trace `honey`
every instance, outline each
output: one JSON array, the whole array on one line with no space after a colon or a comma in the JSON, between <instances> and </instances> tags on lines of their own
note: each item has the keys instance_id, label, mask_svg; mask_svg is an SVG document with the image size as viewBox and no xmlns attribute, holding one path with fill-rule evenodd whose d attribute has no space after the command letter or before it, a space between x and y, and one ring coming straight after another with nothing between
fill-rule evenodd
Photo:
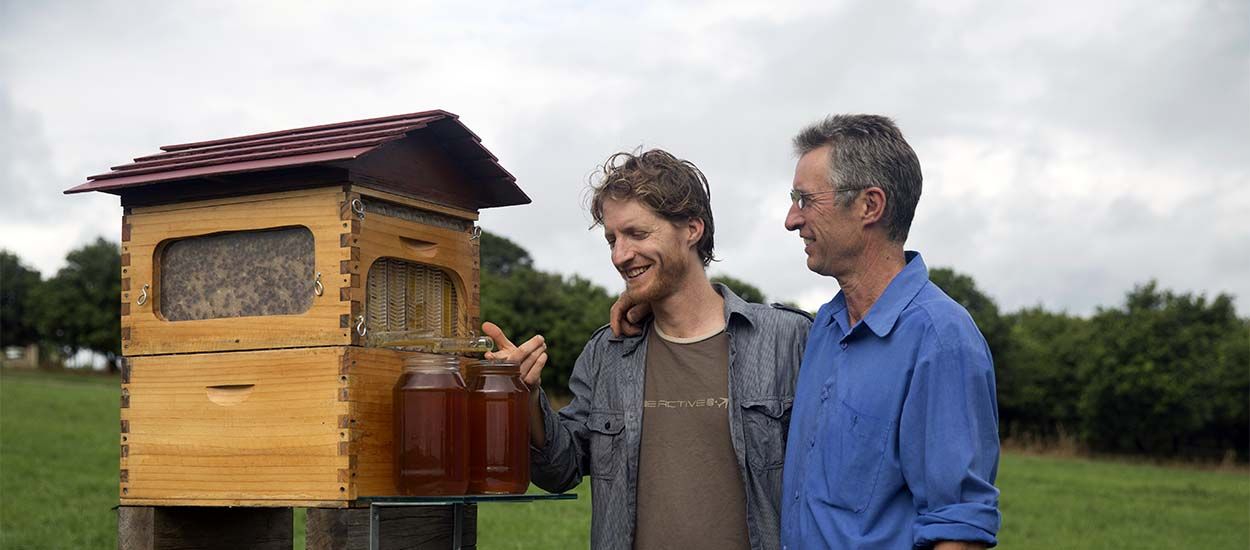
<instances>
[{"instance_id":1,"label":"honey","mask_svg":"<svg viewBox=\"0 0 1250 550\"><path fill-rule=\"evenodd\" d=\"M530 480L529 457L529 387L521 380L518 364L500 361L481 361L470 367L469 394L469 492L477 494L522 494L527 490Z\"/></svg>"},{"instance_id":2,"label":"honey","mask_svg":"<svg viewBox=\"0 0 1250 550\"><path fill-rule=\"evenodd\" d=\"M459 360L454 356L419 355L406 360L403 372L394 390L396 485L401 496L433 496L466 494L468 487L468 453L466 437L468 430L468 394L459 370Z\"/></svg>"}]
</instances>

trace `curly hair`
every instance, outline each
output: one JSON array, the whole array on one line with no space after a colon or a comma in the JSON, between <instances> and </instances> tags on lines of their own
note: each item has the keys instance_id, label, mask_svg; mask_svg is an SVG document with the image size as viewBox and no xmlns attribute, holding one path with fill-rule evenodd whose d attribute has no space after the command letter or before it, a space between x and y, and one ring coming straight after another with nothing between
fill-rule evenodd
<instances>
[{"instance_id":1,"label":"curly hair","mask_svg":"<svg viewBox=\"0 0 1250 550\"><path fill-rule=\"evenodd\" d=\"M595 225L603 225L603 205L606 200L637 200L663 218L674 223L683 223L696 218L702 220L705 229L695 248L704 266L714 260L714 226L710 203L710 190L706 177L692 162L680 159L659 148L640 153L620 152L610 156L592 178L591 188L592 194L590 209Z\"/></svg>"}]
</instances>

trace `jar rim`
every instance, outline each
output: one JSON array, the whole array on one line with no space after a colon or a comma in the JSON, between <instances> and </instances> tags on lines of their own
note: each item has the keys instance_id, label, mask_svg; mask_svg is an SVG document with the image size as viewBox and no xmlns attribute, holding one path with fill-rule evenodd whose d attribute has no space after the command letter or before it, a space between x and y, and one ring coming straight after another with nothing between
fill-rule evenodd
<instances>
[{"instance_id":1,"label":"jar rim","mask_svg":"<svg viewBox=\"0 0 1250 550\"><path fill-rule=\"evenodd\" d=\"M405 358L403 362L404 368L425 369L459 369L460 361L458 356L452 355L430 354L423 354Z\"/></svg>"}]
</instances>

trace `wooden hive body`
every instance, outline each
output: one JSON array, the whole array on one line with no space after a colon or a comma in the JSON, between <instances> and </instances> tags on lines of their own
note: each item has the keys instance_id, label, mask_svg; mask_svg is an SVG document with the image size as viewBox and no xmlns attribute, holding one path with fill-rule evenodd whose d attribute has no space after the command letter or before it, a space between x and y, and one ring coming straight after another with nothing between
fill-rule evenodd
<instances>
[{"instance_id":1,"label":"wooden hive body","mask_svg":"<svg viewBox=\"0 0 1250 550\"><path fill-rule=\"evenodd\" d=\"M434 336L468 336L479 324L478 208L528 202L510 177L451 114L437 111L164 148L167 152L143 158L70 191L102 190L120 195L125 212L122 224L122 349L126 358L122 376L120 497L122 505L201 506L351 507L358 498L395 494L392 452L392 389L410 352L370 347L369 330L428 330Z\"/></svg>"}]
</instances>

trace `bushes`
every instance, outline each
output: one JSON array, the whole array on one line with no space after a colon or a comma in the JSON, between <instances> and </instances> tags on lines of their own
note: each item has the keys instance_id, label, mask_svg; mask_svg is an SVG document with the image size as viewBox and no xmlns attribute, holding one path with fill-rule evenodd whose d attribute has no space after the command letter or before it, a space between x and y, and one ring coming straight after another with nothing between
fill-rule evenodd
<instances>
[{"instance_id":1,"label":"bushes","mask_svg":"<svg viewBox=\"0 0 1250 550\"><path fill-rule=\"evenodd\" d=\"M548 344L548 362L542 373L542 383L548 392L567 393L568 381L577 358L595 330L607 323L609 310L616 299L605 290L578 276L566 277L533 269L529 254L508 239L484 231L482 241L481 306L482 318L500 326L514 343L519 344L537 334L543 334Z\"/></svg>"},{"instance_id":2,"label":"bushes","mask_svg":"<svg viewBox=\"0 0 1250 550\"><path fill-rule=\"evenodd\" d=\"M1121 306L1100 309L1088 320L1034 307L1001 317L991 300L975 288L970 278L937 268L931 274L934 281L970 311L989 342L995 362L1002 436L1053 439L1072 433L1082 445L1093 450L1159 456L1191 456L1220 457L1231 448L1244 459L1250 452L1250 322L1237 318L1232 297L1221 294L1210 300L1204 296L1160 290L1154 281L1132 289Z\"/></svg>"}]
</instances>

